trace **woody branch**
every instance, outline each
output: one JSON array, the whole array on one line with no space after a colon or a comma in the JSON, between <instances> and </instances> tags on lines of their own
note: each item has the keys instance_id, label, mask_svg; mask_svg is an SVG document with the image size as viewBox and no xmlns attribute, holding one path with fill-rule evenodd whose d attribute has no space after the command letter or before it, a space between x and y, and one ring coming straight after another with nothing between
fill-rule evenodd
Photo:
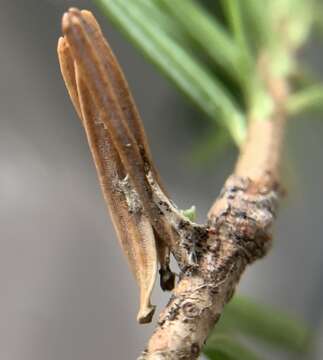
<instances>
[{"instance_id":1,"label":"woody branch","mask_svg":"<svg viewBox=\"0 0 323 360\"><path fill-rule=\"evenodd\" d=\"M144 360L161 359L197 359L208 335L220 317L224 306L231 298L238 282L246 266L265 255L271 244L271 226L276 216L277 204L280 195L279 184L279 168L285 121L284 107L287 97L287 85L285 79L276 78L267 73L266 77L267 85L275 104L274 109L269 119L251 119L246 142L242 150L233 173L226 182L219 196L210 210L208 217L208 237L202 245L203 250L198 260L197 266L183 271L169 303L160 316L157 327L140 359Z\"/></svg>"}]
</instances>

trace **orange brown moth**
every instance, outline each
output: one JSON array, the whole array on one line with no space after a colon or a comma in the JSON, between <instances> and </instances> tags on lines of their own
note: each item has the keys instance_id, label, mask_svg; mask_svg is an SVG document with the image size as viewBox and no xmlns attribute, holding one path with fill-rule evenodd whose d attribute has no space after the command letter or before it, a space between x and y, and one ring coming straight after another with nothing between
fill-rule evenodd
<instances>
[{"instance_id":1,"label":"orange brown moth","mask_svg":"<svg viewBox=\"0 0 323 360\"><path fill-rule=\"evenodd\" d=\"M161 287L165 290L171 290L174 286L175 278L169 267L169 246L175 242L174 231L162 214L155 202L152 183L163 193L159 176L153 164L142 122L122 71L93 14L89 11L72 8L63 16L62 23L63 36L58 40L58 54L62 75L72 102L84 128L97 171L102 191L121 245L140 288L140 307L137 319L141 323L150 322L155 309L151 304L150 298L157 272L158 261L160 263Z\"/></svg>"}]
</instances>

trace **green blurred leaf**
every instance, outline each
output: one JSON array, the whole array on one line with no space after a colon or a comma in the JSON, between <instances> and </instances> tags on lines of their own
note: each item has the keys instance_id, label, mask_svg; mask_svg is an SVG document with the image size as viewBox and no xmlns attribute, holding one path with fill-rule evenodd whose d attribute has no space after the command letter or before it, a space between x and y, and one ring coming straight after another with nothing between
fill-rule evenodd
<instances>
[{"instance_id":1,"label":"green blurred leaf","mask_svg":"<svg viewBox=\"0 0 323 360\"><path fill-rule=\"evenodd\" d=\"M269 17L269 11L268 7L270 0L243 0L242 15L246 25L246 32L248 39L248 43L253 46L254 50L258 51L262 49L267 48L273 43L273 34L271 25Z\"/></svg>"},{"instance_id":2,"label":"green blurred leaf","mask_svg":"<svg viewBox=\"0 0 323 360\"><path fill-rule=\"evenodd\" d=\"M296 115L302 112L312 110L319 109L317 108L323 109L323 87L322 83L317 85L313 85L305 88L295 93L290 95L286 106L287 110L290 115Z\"/></svg>"},{"instance_id":3,"label":"green blurred leaf","mask_svg":"<svg viewBox=\"0 0 323 360\"><path fill-rule=\"evenodd\" d=\"M286 46L286 41L288 42L288 46L293 49L299 48L304 43L308 37L310 29L314 22L315 0L271 0L269 9L271 16L270 20L273 25L273 29L277 35L278 33L277 39L283 41L282 46ZM284 20L284 26L282 29L282 23Z\"/></svg>"},{"instance_id":4,"label":"green blurred leaf","mask_svg":"<svg viewBox=\"0 0 323 360\"><path fill-rule=\"evenodd\" d=\"M242 4L240 0L222 0L222 6L228 22L230 27L230 29L237 44L239 44L241 51L245 58L245 60L248 64L249 68L247 72L250 72L251 68L250 69L251 65L254 65L247 38L246 37L246 32L245 25L243 19L242 8Z\"/></svg>"},{"instance_id":5,"label":"green blurred leaf","mask_svg":"<svg viewBox=\"0 0 323 360\"><path fill-rule=\"evenodd\" d=\"M190 35L202 48L206 54L224 69L233 77L245 81L246 69L244 65L241 50L235 40L218 21L215 17L213 17L195 0L176 1L172 0L158 0L159 3L165 6L172 15Z\"/></svg>"},{"instance_id":6,"label":"green blurred leaf","mask_svg":"<svg viewBox=\"0 0 323 360\"><path fill-rule=\"evenodd\" d=\"M190 161L195 165L201 164L204 165L209 161L215 162L215 161L231 143L229 135L226 129L218 127L214 128L216 129L211 129L207 135L203 137L198 142L194 147L190 156Z\"/></svg>"},{"instance_id":7,"label":"green blurred leaf","mask_svg":"<svg viewBox=\"0 0 323 360\"><path fill-rule=\"evenodd\" d=\"M223 335L218 335L212 337L207 343L203 349L203 353L211 360L260 360L260 357L254 352L238 342L231 337Z\"/></svg>"},{"instance_id":8,"label":"green blurred leaf","mask_svg":"<svg viewBox=\"0 0 323 360\"><path fill-rule=\"evenodd\" d=\"M235 331L238 330L245 335L249 335L268 343L291 351L305 352L308 348L310 337L310 333L305 325L293 319L284 313L271 308L267 306L258 304L244 297L236 296L225 308L222 321L226 323L228 327Z\"/></svg>"},{"instance_id":9,"label":"green blurred leaf","mask_svg":"<svg viewBox=\"0 0 323 360\"><path fill-rule=\"evenodd\" d=\"M158 6L156 1L148 0L136 0L137 6L139 6L144 16L149 18L151 22L153 22L155 27L156 26L160 28L176 41L180 42L183 47L189 46L189 39L184 33L184 31L180 24L171 16L166 12L164 11Z\"/></svg>"},{"instance_id":10,"label":"green blurred leaf","mask_svg":"<svg viewBox=\"0 0 323 360\"><path fill-rule=\"evenodd\" d=\"M123 0L96 0L107 16L117 24L121 29L131 40L145 55L151 61L160 68L165 75L172 80L177 87L206 114L212 119L216 121L223 127L227 128L232 137L237 144L241 144L245 136L245 123L244 116L235 104L231 96L227 91L194 56L185 50L160 27L156 27L155 22L150 19L149 13L144 12L146 8L141 5L141 2L130 2Z\"/></svg>"},{"instance_id":11,"label":"green blurred leaf","mask_svg":"<svg viewBox=\"0 0 323 360\"><path fill-rule=\"evenodd\" d=\"M313 11L313 24L314 28L318 33L321 38L323 35L323 22L322 18L323 8L323 3L320 1L316 1L315 4L315 11Z\"/></svg>"},{"instance_id":12,"label":"green blurred leaf","mask_svg":"<svg viewBox=\"0 0 323 360\"><path fill-rule=\"evenodd\" d=\"M193 205L189 208L184 210L181 210L182 214L189 220L191 221L195 221L196 219L196 209L195 205Z\"/></svg>"},{"instance_id":13,"label":"green blurred leaf","mask_svg":"<svg viewBox=\"0 0 323 360\"><path fill-rule=\"evenodd\" d=\"M268 119L273 109L273 103L267 88L258 72L254 70L258 51L265 52L270 60L270 70L277 76L289 76L296 66L286 42L297 48L307 38L313 16L313 0L243 0L222 0L222 6L228 22L230 31L225 28L220 21L195 0L176 1L170 0L138 0L134 1L122 0L95 0L103 10L141 51L153 63L174 83L179 90L205 114L222 128L227 130L236 144L240 146L245 139L246 127L246 118ZM199 60L206 54L231 76L234 82L230 83L216 66L213 71ZM296 98L290 101L290 112L295 112L304 101ZM201 53L193 53L193 43L200 45ZM246 112L236 103L237 99L242 104L247 106ZM252 55L250 47L252 43L256 52ZM239 88L233 85L239 83ZM283 34L281 28L284 23Z\"/></svg>"}]
</instances>

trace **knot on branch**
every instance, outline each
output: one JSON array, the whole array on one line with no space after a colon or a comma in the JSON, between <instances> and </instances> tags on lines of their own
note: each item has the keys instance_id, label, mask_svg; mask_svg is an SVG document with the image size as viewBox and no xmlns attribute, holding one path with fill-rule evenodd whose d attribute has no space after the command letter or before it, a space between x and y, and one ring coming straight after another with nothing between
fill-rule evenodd
<instances>
[{"instance_id":1,"label":"knot on branch","mask_svg":"<svg viewBox=\"0 0 323 360\"><path fill-rule=\"evenodd\" d=\"M266 186L251 180L247 177L243 177L232 175L225 184L209 216L209 226L219 239L227 242L230 238L230 242L236 246L239 252L246 260L249 264L265 255L270 247L271 243L271 226L276 215L278 196L278 186Z\"/></svg>"}]
</instances>

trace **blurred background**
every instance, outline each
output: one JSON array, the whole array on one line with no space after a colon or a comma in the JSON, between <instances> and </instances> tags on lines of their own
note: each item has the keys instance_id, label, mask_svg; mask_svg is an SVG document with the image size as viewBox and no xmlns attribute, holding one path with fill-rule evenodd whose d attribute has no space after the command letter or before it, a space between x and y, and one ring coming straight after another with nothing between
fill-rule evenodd
<instances>
[{"instance_id":1,"label":"blurred background","mask_svg":"<svg viewBox=\"0 0 323 360\"><path fill-rule=\"evenodd\" d=\"M210 124L178 94L176 90L111 26L90 1L46 0L1 0L0 23L0 314L0 360L75 360L132 359L142 350L153 326L138 326L135 319L138 303L138 291L121 252L103 201L83 130L67 95L60 73L56 53L57 40L60 35L60 20L63 13L70 6L91 9L99 20L123 68L143 118L154 157L168 190L177 204L184 209L195 203L201 221L231 170L237 154L232 146L220 156L201 163L192 161L194 150L209 130ZM323 178L322 157L323 122L319 115L308 115L289 122L285 150L284 183L288 191L276 223L274 246L268 257L249 268L243 278L237 293L247 294L258 301L275 306L307 322L316 332L317 339L314 353L305 359L323 359L323 291L322 190ZM323 78L322 39L316 37L300 54ZM169 297L156 289L153 300L160 310ZM268 352L268 359L296 359L295 355Z\"/></svg>"}]
</instances>

